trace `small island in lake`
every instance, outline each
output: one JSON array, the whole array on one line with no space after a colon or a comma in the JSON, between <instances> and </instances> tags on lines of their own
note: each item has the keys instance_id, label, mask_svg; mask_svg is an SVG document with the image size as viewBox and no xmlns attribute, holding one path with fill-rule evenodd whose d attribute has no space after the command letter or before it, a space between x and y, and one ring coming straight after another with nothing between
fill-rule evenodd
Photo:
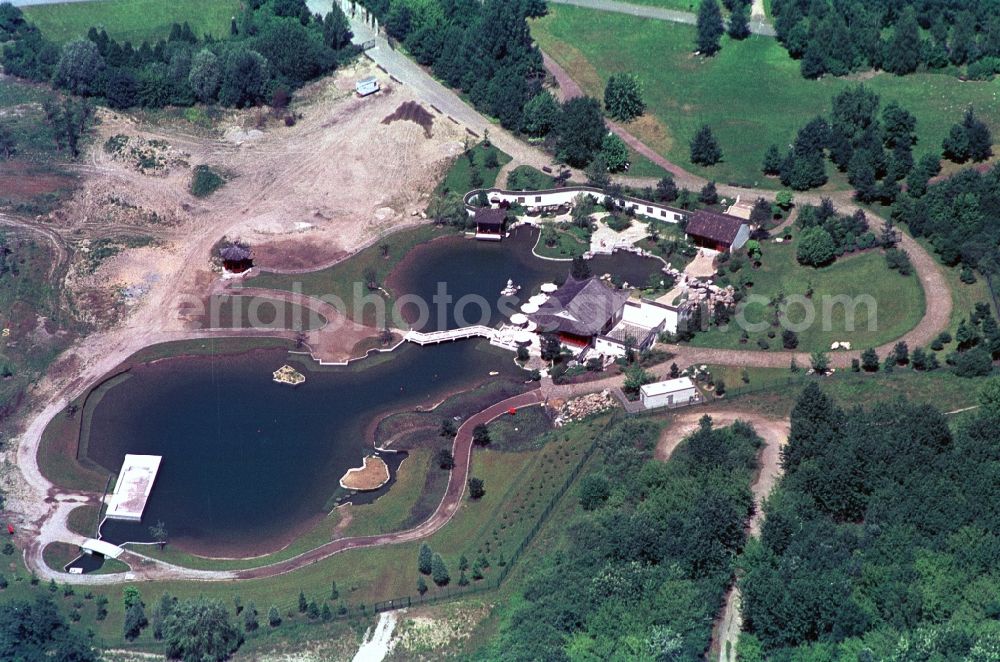
<instances>
[{"instance_id":1,"label":"small island in lake","mask_svg":"<svg viewBox=\"0 0 1000 662\"><path fill-rule=\"evenodd\" d=\"M286 364L273 373L273 381L296 386L305 382L305 376L294 368Z\"/></svg>"},{"instance_id":2,"label":"small island in lake","mask_svg":"<svg viewBox=\"0 0 1000 662\"><path fill-rule=\"evenodd\" d=\"M352 490L369 491L378 489L387 483L390 477L388 466L382 459L376 456L369 456L364 458L362 467L349 469L340 480L341 487Z\"/></svg>"}]
</instances>

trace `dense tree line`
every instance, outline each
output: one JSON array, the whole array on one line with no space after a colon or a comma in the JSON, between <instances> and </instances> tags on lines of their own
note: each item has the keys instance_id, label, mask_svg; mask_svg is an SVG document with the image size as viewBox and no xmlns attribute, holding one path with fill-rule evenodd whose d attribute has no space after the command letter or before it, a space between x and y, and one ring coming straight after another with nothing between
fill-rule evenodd
<instances>
[{"instance_id":1,"label":"dense tree line","mask_svg":"<svg viewBox=\"0 0 1000 662\"><path fill-rule=\"evenodd\" d=\"M337 5L325 17L309 13L304 0L251 0L233 20L228 36L196 35L187 24L173 24L169 37L153 44L144 42L137 47L127 41L120 43L94 26L85 38L76 39L57 49L39 30L25 20L18 9L0 4L0 41L8 41L3 56L6 72L30 80L51 82L57 87L79 96L102 97L114 108L180 106L201 102L246 107L276 98L287 99L287 93L305 82L330 71L354 54L348 21Z\"/></svg>"},{"instance_id":2,"label":"dense tree line","mask_svg":"<svg viewBox=\"0 0 1000 662\"><path fill-rule=\"evenodd\" d=\"M873 247L877 242L875 235L870 231L866 216L862 210L858 210L852 215L838 214L831 201L825 197L819 206L807 205L800 207L796 222L803 231L797 249L797 255L800 262L814 266L825 264L846 253Z\"/></svg>"},{"instance_id":3,"label":"dense tree line","mask_svg":"<svg viewBox=\"0 0 1000 662\"><path fill-rule=\"evenodd\" d=\"M778 38L793 58L801 59L801 73L808 78L816 78L825 74L840 76L865 68L875 68L902 75L925 69L967 66L968 76L975 78L989 78L1000 69L1000 18L991 0L849 0L841 2L822 0L773 0L772 11Z\"/></svg>"},{"instance_id":4,"label":"dense tree line","mask_svg":"<svg viewBox=\"0 0 1000 662\"><path fill-rule=\"evenodd\" d=\"M961 264L966 270L976 269L989 274L1000 274L1000 255L997 248L1000 243L1000 226L995 222L1000 215L1000 167L995 166L983 174L970 168L937 183L927 185L926 172L893 207L892 216L895 221L907 223L910 233L917 237L927 237L945 263L951 265ZM962 278L968 281L972 273L966 273Z\"/></svg>"},{"instance_id":5,"label":"dense tree line","mask_svg":"<svg viewBox=\"0 0 1000 662\"><path fill-rule=\"evenodd\" d=\"M95 662L99 659L88 639L81 633L71 630L54 603L47 597L39 597L32 603L20 600L13 600L0 604L0 659L29 661L58 660L66 662Z\"/></svg>"},{"instance_id":6,"label":"dense tree line","mask_svg":"<svg viewBox=\"0 0 1000 662\"><path fill-rule=\"evenodd\" d=\"M856 193L856 197L863 202L883 201L890 204L900 192L902 182L914 169L913 147L917 142L915 116L894 101L882 107L880 96L865 86L860 84L844 90L833 97L829 117L817 116L798 131L792 147L783 158L777 145L770 146L765 154L762 168L766 175L779 175L783 184L796 190L804 190L821 186L827 182L826 159L830 160L840 171L845 172ZM931 168L931 162L922 160L920 168Z\"/></svg>"},{"instance_id":7,"label":"dense tree line","mask_svg":"<svg viewBox=\"0 0 1000 662\"><path fill-rule=\"evenodd\" d=\"M545 14L545 0L372 0L366 0L364 4L379 18L389 35L403 44L420 64L431 67L435 75L452 87L463 90L476 107L499 119L504 128L521 129L526 104L539 94L544 73L540 51L533 45L526 18Z\"/></svg>"},{"instance_id":8,"label":"dense tree line","mask_svg":"<svg viewBox=\"0 0 1000 662\"><path fill-rule=\"evenodd\" d=\"M707 417L675 452L669 463L649 462L660 432L657 424L647 420L628 420L615 425L603 434L601 471L581 478L578 495L581 507L567 527L564 543L543 556L537 567L526 579L523 594L495 643L481 654L486 660L646 659L651 660L685 660L701 658L708 646L713 621L731 577L733 558L745 541L744 525L753 506L749 485L760 440L750 426L739 423L724 429L715 429Z\"/></svg>"},{"instance_id":9,"label":"dense tree line","mask_svg":"<svg viewBox=\"0 0 1000 662\"><path fill-rule=\"evenodd\" d=\"M739 658L744 661L775 660L994 660L1000 643L1000 601L1000 511L994 506L1000 498L1000 449L995 442L1000 416L997 395L1000 385L995 383L984 392L980 413L953 430L944 416L931 406L898 401L866 409L842 410L813 384L805 389L792 412L790 437L782 458L786 474L766 505L767 515L760 540L751 542L741 560L744 627L749 633L740 637Z\"/></svg>"}]
</instances>

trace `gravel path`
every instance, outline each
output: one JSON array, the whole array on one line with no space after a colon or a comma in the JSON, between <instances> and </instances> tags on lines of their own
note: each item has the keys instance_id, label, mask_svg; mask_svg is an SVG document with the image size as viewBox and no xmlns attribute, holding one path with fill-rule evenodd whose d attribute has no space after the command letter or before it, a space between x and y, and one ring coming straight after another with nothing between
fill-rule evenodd
<instances>
[{"instance_id":1,"label":"gravel path","mask_svg":"<svg viewBox=\"0 0 1000 662\"><path fill-rule=\"evenodd\" d=\"M638 17L692 25L696 24L697 17L695 13L649 6L636 5L616 0L548 0L553 4L571 5L584 8L630 15ZM761 0L755 0L750 27L751 33L771 37L776 35L774 28L768 23L763 15L763 5ZM759 14L756 13L760 4Z\"/></svg>"}]
</instances>

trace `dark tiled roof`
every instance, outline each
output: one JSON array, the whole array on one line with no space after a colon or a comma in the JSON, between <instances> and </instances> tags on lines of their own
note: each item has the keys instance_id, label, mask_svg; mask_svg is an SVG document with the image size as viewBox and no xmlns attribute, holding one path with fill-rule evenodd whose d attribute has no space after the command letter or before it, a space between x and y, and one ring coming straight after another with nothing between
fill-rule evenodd
<instances>
[{"instance_id":1,"label":"dark tiled roof","mask_svg":"<svg viewBox=\"0 0 1000 662\"><path fill-rule=\"evenodd\" d=\"M475 216L476 225L501 226L506 218L506 209L496 209L485 207L477 210Z\"/></svg>"},{"instance_id":2,"label":"dark tiled roof","mask_svg":"<svg viewBox=\"0 0 1000 662\"><path fill-rule=\"evenodd\" d=\"M528 316L543 331L560 331L581 336L589 336L598 334L612 317L623 307L629 296L627 291L612 289L596 278L581 280L569 278L564 285L555 291L541 307L539 312Z\"/></svg>"},{"instance_id":3,"label":"dark tiled roof","mask_svg":"<svg viewBox=\"0 0 1000 662\"><path fill-rule=\"evenodd\" d=\"M737 217L704 210L697 210L690 215L685 230L687 234L696 236L718 242L729 244L733 243L745 221Z\"/></svg>"},{"instance_id":4,"label":"dark tiled roof","mask_svg":"<svg viewBox=\"0 0 1000 662\"><path fill-rule=\"evenodd\" d=\"M221 258L226 261L235 262L243 261L251 259L252 253L249 248L236 244L232 244L221 249L219 253Z\"/></svg>"}]
</instances>

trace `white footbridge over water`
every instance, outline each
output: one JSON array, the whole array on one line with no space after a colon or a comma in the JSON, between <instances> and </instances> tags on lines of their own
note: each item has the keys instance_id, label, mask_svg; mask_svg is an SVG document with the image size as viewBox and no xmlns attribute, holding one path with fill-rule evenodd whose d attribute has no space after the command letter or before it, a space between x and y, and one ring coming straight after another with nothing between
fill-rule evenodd
<instances>
[{"instance_id":1,"label":"white footbridge over water","mask_svg":"<svg viewBox=\"0 0 1000 662\"><path fill-rule=\"evenodd\" d=\"M440 331L424 332L410 330L404 336L404 340L418 344L422 346L463 339L478 337L487 338L492 345L515 351L518 345L514 334L519 331L518 327L504 326L498 329L482 325L472 325L456 329Z\"/></svg>"}]
</instances>

